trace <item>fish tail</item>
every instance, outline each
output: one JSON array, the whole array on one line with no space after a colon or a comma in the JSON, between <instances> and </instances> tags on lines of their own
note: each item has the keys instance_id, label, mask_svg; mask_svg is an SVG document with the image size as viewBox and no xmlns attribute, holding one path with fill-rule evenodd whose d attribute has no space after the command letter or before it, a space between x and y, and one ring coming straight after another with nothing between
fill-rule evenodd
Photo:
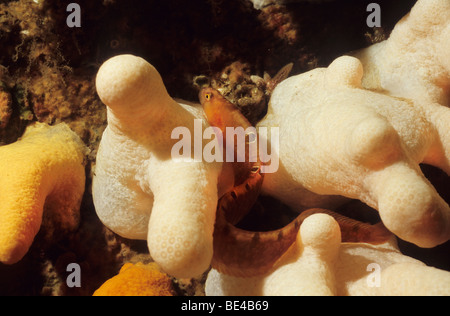
<instances>
[{"instance_id":1,"label":"fish tail","mask_svg":"<svg viewBox=\"0 0 450 316\"><path fill-rule=\"evenodd\" d=\"M384 226L382 222L373 225L353 219L333 211L324 209L311 209L303 212L303 219L313 214L320 213L324 213L333 217L339 225L341 230L342 242L358 242L374 244L380 244L386 242L393 234Z\"/></svg>"},{"instance_id":2,"label":"fish tail","mask_svg":"<svg viewBox=\"0 0 450 316\"><path fill-rule=\"evenodd\" d=\"M251 277L264 274L268 272L278 260L289 248L295 242L302 220L299 216L289 224L281 229L267 232L253 232L242 230L234 226L227 222L223 213L218 211L214 235L214 253L212 263L212 267L224 274L239 277Z\"/></svg>"}]
</instances>

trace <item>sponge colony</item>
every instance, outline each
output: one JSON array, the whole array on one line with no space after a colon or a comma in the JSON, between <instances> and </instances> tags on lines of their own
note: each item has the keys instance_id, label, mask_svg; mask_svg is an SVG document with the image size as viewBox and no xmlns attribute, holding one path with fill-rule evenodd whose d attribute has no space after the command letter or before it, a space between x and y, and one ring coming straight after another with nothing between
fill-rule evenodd
<instances>
[{"instance_id":1,"label":"sponge colony","mask_svg":"<svg viewBox=\"0 0 450 316\"><path fill-rule=\"evenodd\" d=\"M75 229L79 222L79 209L85 186L85 172L83 164L86 148L77 135L64 124L60 124L52 127L45 124L37 123L28 127L20 141L0 148L0 198L2 202L0 206L0 262L7 264L13 264L21 260L30 247L41 226L43 215L62 231L69 231Z\"/></svg>"},{"instance_id":2,"label":"sponge colony","mask_svg":"<svg viewBox=\"0 0 450 316\"><path fill-rule=\"evenodd\" d=\"M142 263L132 264L127 262L121 269L118 275L105 282L94 294L94 296L172 296L175 294L170 277L166 274L160 271L157 265L153 263L146 265Z\"/></svg>"}]
</instances>

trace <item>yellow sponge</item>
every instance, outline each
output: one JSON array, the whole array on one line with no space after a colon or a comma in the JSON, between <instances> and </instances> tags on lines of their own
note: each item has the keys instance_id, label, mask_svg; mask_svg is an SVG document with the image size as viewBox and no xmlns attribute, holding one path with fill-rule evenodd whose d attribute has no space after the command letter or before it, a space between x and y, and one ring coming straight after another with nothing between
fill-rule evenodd
<instances>
[{"instance_id":1,"label":"yellow sponge","mask_svg":"<svg viewBox=\"0 0 450 316\"><path fill-rule=\"evenodd\" d=\"M13 264L21 260L27 252L40 228L42 221L43 213L63 230L74 230L79 224L79 209L85 186L85 176L84 159L86 152L86 147L75 133L66 124L59 124L53 127L42 123L37 123L29 126L20 140L12 144L0 147L0 262L7 264Z\"/></svg>"},{"instance_id":2,"label":"yellow sponge","mask_svg":"<svg viewBox=\"0 0 450 316\"><path fill-rule=\"evenodd\" d=\"M138 263L135 265L127 262L121 269L118 275L105 282L94 294L93 296L172 296L175 294L170 277L166 274L160 271L156 263L153 263L146 265L142 263Z\"/></svg>"}]
</instances>

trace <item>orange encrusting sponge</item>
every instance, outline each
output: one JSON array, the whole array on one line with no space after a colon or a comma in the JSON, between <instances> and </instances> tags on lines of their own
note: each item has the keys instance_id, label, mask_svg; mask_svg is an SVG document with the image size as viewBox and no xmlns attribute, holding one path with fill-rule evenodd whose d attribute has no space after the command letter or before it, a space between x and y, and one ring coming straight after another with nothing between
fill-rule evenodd
<instances>
[{"instance_id":1,"label":"orange encrusting sponge","mask_svg":"<svg viewBox=\"0 0 450 316\"><path fill-rule=\"evenodd\" d=\"M173 287L171 278L166 274L160 271L156 263L151 263L147 265L140 263L135 264L130 263L126 263L121 269L118 275L115 276L104 283L92 296L174 296L175 292Z\"/></svg>"},{"instance_id":2,"label":"orange encrusting sponge","mask_svg":"<svg viewBox=\"0 0 450 316\"><path fill-rule=\"evenodd\" d=\"M79 223L79 210L85 187L85 176L84 159L87 149L77 135L65 124L59 124L55 126L39 123L29 126L20 140L12 144L0 147L0 262L7 264L14 264L21 260L28 251L41 226L44 212L54 226L63 232L75 230Z\"/></svg>"}]
</instances>

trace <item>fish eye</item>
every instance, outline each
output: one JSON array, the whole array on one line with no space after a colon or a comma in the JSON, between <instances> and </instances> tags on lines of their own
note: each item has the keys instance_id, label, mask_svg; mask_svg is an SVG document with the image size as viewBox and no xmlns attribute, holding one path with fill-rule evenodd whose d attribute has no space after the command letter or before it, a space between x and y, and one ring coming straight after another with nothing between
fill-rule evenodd
<instances>
[{"instance_id":1,"label":"fish eye","mask_svg":"<svg viewBox=\"0 0 450 316\"><path fill-rule=\"evenodd\" d=\"M260 170L261 165L260 167L260 165L256 165L251 168L251 173L252 173L254 174L259 172Z\"/></svg>"}]
</instances>

